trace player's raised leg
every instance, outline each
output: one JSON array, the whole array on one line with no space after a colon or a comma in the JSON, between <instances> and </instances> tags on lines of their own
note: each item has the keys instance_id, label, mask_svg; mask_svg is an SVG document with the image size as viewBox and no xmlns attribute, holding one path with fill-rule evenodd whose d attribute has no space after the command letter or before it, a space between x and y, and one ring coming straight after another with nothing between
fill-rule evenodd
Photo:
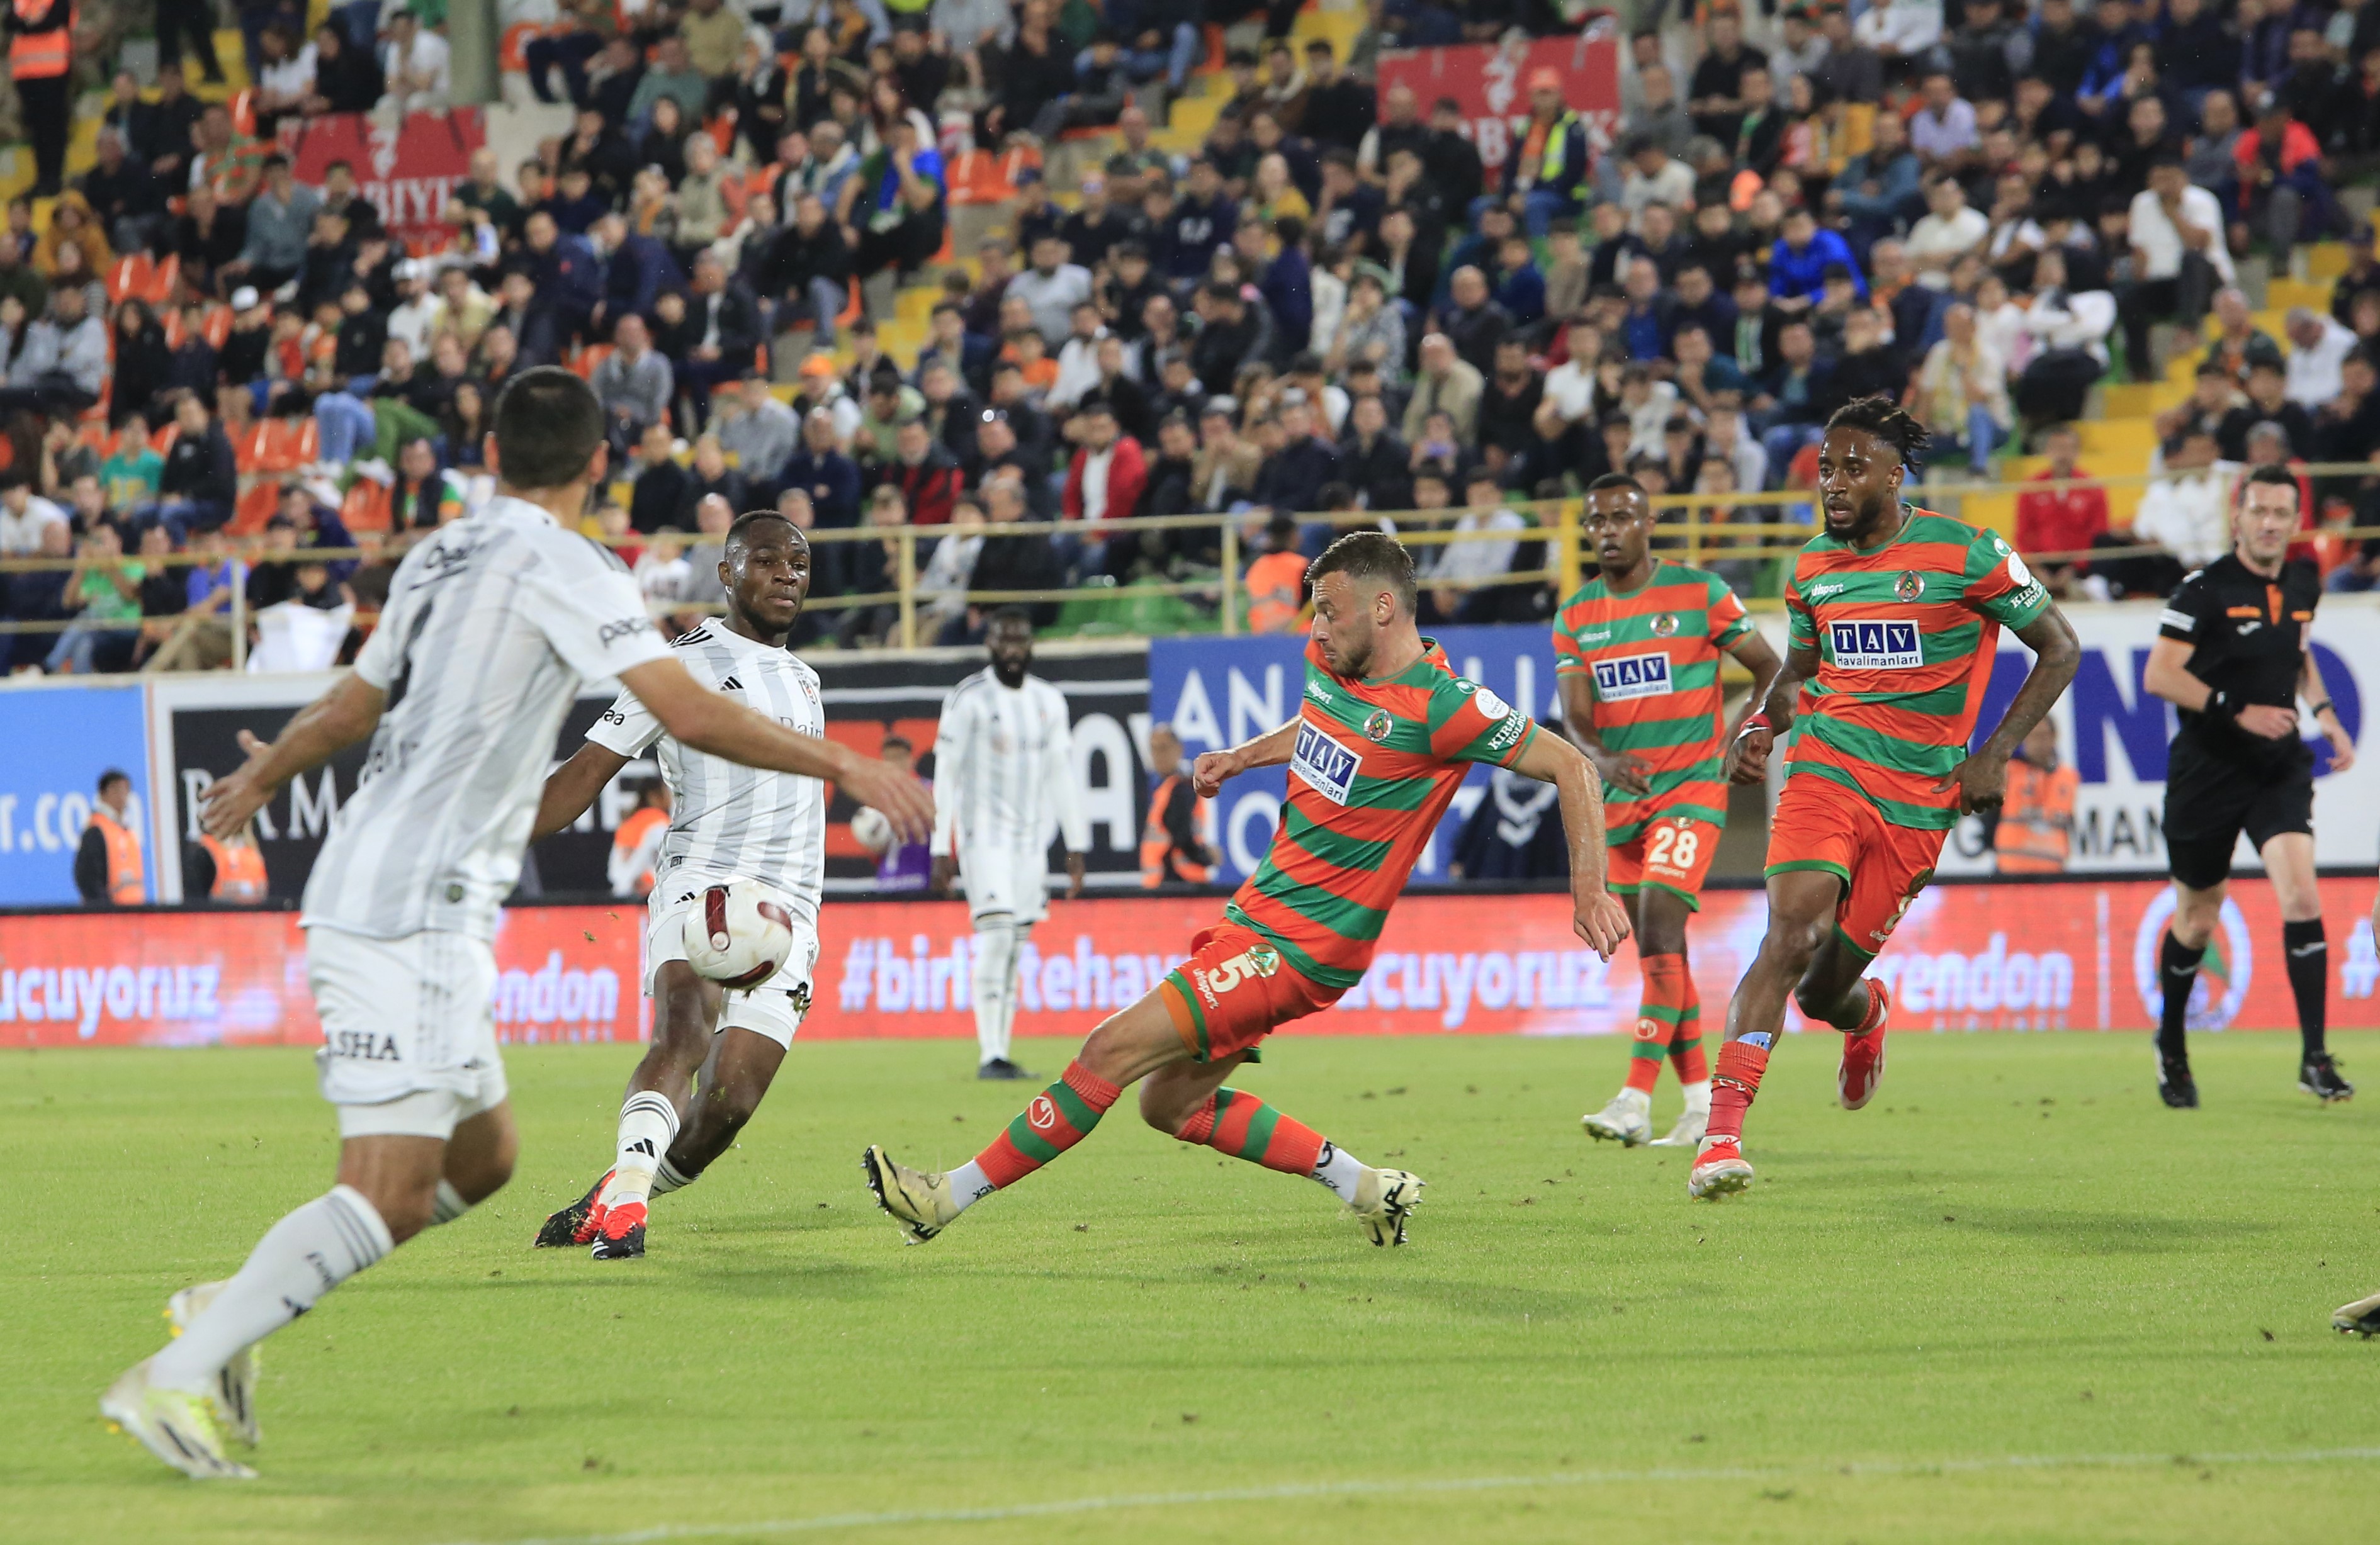
<instances>
[{"instance_id":1,"label":"player's raised leg","mask_svg":"<svg viewBox=\"0 0 2380 1545\"><path fill-rule=\"evenodd\" d=\"M946 1174L921 1172L894 1163L880 1146L868 1149L862 1160L869 1187L914 1243L930 1239L971 1204L1027 1177L1086 1138L1131 1084L1151 1079L1143 1097L1143 1117L1163 1131L1270 1167L1317 1179L1343 1201L1377 1244L1399 1243L1423 1183L1401 1171L1371 1171L1314 1132L1252 1095L1222 1088L1222 1080L1273 1025L1316 1008L1309 991L1250 930L1226 928L1202 936L1190 962L1133 1005L1100 1023L1062 1073L970 1163Z\"/></svg>"}]
</instances>

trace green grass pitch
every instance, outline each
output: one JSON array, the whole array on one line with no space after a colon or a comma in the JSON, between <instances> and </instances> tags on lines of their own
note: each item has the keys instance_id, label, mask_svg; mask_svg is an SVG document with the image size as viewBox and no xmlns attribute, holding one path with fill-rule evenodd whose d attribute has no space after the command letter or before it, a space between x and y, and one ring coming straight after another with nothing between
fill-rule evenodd
<instances>
[{"instance_id":1,"label":"green grass pitch","mask_svg":"<svg viewBox=\"0 0 2380 1545\"><path fill-rule=\"evenodd\" d=\"M1084 1147L923 1248L905 1248L865 1194L856 1156L868 1139L935 1166L969 1156L1030 1089L975 1082L969 1046L951 1042L801 1044L740 1150L657 1212L647 1260L613 1265L527 1247L536 1223L601 1167L633 1047L516 1048L508 1058L525 1155L513 1188L462 1223L424 1236L268 1345L258 1483L196 1485L164 1470L96 1417L101 1386L159 1343L167 1291L229 1272L274 1217L328 1185L334 1141L303 1052L0 1052L8 1249L0 1271L1 1491L11 1541L516 1541L526 1539L1224 1540L2339 1540L2369 1537L2380 1466L2380 1350L2333 1334L2328 1310L2380 1285L2369 1103L2321 1110L2293 1089L2290 1037L2200 1037L2201 1113L2164 1111L2141 1037L1902 1035L1872 1109L1832 1108L1832 1038L1791 1037L1753 1117L1754 1191L1716 1207L1685 1200L1683 1154L1594 1147L1577 1124L1619 1081L1620 1043L1285 1036L1245 1082L1372 1162L1407 1165L1430 1182L1408 1249L1370 1249L1316 1187L1159 1137L1123 1106ZM2380 1037L2341 1036L2345 1064L2380 1073ZM1038 1042L1022 1057L1053 1072L1069 1048Z\"/></svg>"}]
</instances>

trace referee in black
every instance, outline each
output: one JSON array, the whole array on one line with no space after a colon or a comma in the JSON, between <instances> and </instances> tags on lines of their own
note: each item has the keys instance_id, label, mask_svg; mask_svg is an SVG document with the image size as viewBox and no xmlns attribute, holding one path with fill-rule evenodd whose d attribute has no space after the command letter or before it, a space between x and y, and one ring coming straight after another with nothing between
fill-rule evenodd
<instances>
[{"instance_id":1,"label":"referee in black","mask_svg":"<svg viewBox=\"0 0 2380 1545\"><path fill-rule=\"evenodd\" d=\"M2233 850L2243 831L2260 854L2281 911L2284 958L2303 1037L2299 1086L2326 1104L2353 1095L2325 1047L2328 965L2312 836L2313 753L2298 728L2297 700L2302 693L2330 746L2333 771L2351 766L2355 749L2325 694L2306 642L2322 586L2314 566L2286 556L2300 525L2300 487L2292 472L2266 464L2247 473L2233 515L2234 551L2188 576L2167 605L2143 680L2147 690L2178 706L2181 727L2170 751L2163 827L2177 900L2160 952L2164 999L2158 1038L2161 1096L2171 1108L2194 1108L2200 1104L2187 1058L2185 1020L2197 972L2225 901Z\"/></svg>"}]
</instances>

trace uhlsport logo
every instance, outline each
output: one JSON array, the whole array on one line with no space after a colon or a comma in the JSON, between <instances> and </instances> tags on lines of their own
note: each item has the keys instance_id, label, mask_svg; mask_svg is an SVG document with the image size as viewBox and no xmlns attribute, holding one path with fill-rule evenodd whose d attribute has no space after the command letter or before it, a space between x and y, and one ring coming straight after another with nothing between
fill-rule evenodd
<instances>
[{"instance_id":1,"label":"uhlsport logo","mask_svg":"<svg viewBox=\"0 0 2380 1545\"><path fill-rule=\"evenodd\" d=\"M1058 1120L1058 1113L1053 1102L1046 1093L1036 1096L1027 1107L1027 1121L1035 1130L1047 1131L1054 1129Z\"/></svg>"},{"instance_id":2,"label":"uhlsport logo","mask_svg":"<svg viewBox=\"0 0 2380 1545\"><path fill-rule=\"evenodd\" d=\"M2228 1027L2238 1014L2251 984L2252 969L2252 939L2237 902L2227 898L2192 989L2186 1019L2187 1029L2197 1031L2219 1031ZM2153 1021L2162 1012L2163 990L2159 970L2160 945L2176 905L2171 889L2162 890L2143 911L2136 935L2134 952L2135 980L2144 1011Z\"/></svg>"}]
</instances>

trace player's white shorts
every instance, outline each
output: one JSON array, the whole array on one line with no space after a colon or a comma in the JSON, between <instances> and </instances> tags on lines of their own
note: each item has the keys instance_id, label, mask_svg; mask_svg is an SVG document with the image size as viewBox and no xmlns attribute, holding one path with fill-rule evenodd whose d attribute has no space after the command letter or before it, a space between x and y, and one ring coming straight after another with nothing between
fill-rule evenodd
<instances>
[{"instance_id":1,"label":"player's white shorts","mask_svg":"<svg viewBox=\"0 0 2380 1545\"><path fill-rule=\"evenodd\" d=\"M725 990L717 1028L742 1027L788 1049L810 1004L814 969L820 948L817 936L795 917L793 927L793 947L785 962L769 981L751 990ZM653 997L658 970L664 962L685 960L684 928L686 918L698 903L701 892L678 882L656 887L649 898L649 923L646 940L644 992Z\"/></svg>"},{"instance_id":2,"label":"player's white shorts","mask_svg":"<svg viewBox=\"0 0 2380 1545\"><path fill-rule=\"evenodd\" d=\"M395 939L379 939L317 924L307 929L309 979L325 1038L317 1056L321 1092L339 1108L342 1137L403 1135L447 1138L461 1122L503 1104L508 1092L490 1003L498 974L488 942L455 932L426 931Z\"/></svg>"},{"instance_id":3,"label":"player's white shorts","mask_svg":"<svg viewBox=\"0 0 2380 1545\"><path fill-rule=\"evenodd\" d=\"M1044 854L1020 855L1000 848L987 851L962 849L959 861L960 879L974 919L1004 912L1022 924L1038 922L1047 916L1049 897L1049 873Z\"/></svg>"}]
</instances>

